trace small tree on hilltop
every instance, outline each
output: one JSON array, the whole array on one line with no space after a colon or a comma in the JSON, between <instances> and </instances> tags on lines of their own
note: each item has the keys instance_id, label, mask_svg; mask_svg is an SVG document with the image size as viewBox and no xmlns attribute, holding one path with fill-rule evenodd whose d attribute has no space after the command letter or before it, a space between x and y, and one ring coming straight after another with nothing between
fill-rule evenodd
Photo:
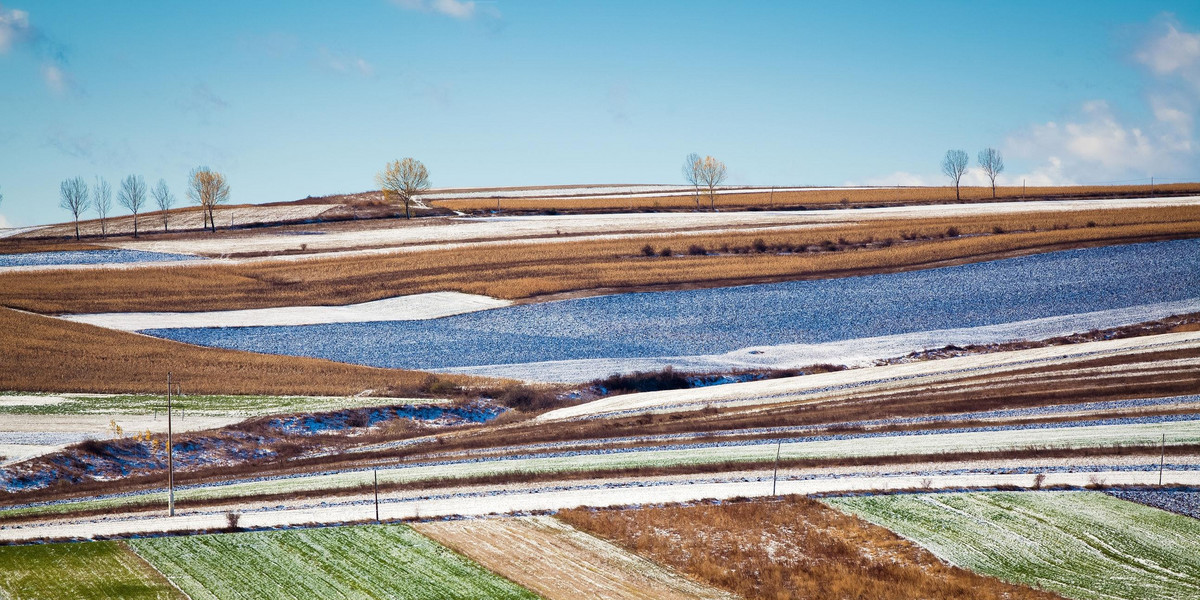
<instances>
[{"instance_id":1,"label":"small tree on hilltop","mask_svg":"<svg viewBox=\"0 0 1200 600\"><path fill-rule=\"evenodd\" d=\"M151 194L160 212L161 219L164 227L164 232L168 230L169 212L175 201L175 197L170 191L165 180L160 179L151 192Z\"/></svg>"},{"instance_id":2,"label":"small tree on hilltop","mask_svg":"<svg viewBox=\"0 0 1200 600\"><path fill-rule=\"evenodd\" d=\"M994 200L996 197L996 179L999 174L1003 172L1005 168L1003 158L1000 152L993 148L987 148L979 152L978 157L978 162L980 167L990 180Z\"/></svg>"},{"instance_id":3,"label":"small tree on hilltop","mask_svg":"<svg viewBox=\"0 0 1200 600\"><path fill-rule=\"evenodd\" d=\"M411 218L410 206L416 194L430 187L428 171L422 163L412 158L404 158L403 160L393 161L386 166L384 170L376 175L376 181L383 192L385 201L390 202L395 198L399 198L404 204L406 220Z\"/></svg>"},{"instance_id":4,"label":"small tree on hilltop","mask_svg":"<svg viewBox=\"0 0 1200 600\"><path fill-rule=\"evenodd\" d=\"M961 200L960 191L960 183L969 163L969 157L965 151L961 150L948 150L941 164L942 172L952 180L956 190L956 200Z\"/></svg>"},{"instance_id":5,"label":"small tree on hilltop","mask_svg":"<svg viewBox=\"0 0 1200 600\"><path fill-rule=\"evenodd\" d=\"M130 210L133 216L133 232L135 238L138 234L138 223L137 219L138 215L145 203L146 195L146 185L144 180L141 176L129 175L122 181L120 189L118 193L118 200L123 206Z\"/></svg>"},{"instance_id":6,"label":"small tree on hilltop","mask_svg":"<svg viewBox=\"0 0 1200 600\"><path fill-rule=\"evenodd\" d=\"M207 225L211 223L212 231L215 232L215 225L214 210L215 206L227 202L230 194L230 190L223 174L211 170L207 167L198 167L191 172L189 179L188 197L194 202L199 204L204 212Z\"/></svg>"},{"instance_id":7,"label":"small tree on hilltop","mask_svg":"<svg viewBox=\"0 0 1200 600\"><path fill-rule=\"evenodd\" d=\"M695 195L696 210L700 211L700 198L699 193L701 184L699 171L702 160L700 156L695 153L690 153L685 159L682 169L685 180L694 187Z\"/></svg>"},{"instance_id":8,"label":"small tree on hilltop","mask_svg":"<svg viewBox=\"0 0 1200 600\"><path fill-rule=\"evenodd\" d=\"M97 177L93 193L93 198L92 203L99 217L102 229L102 235L106 235L106 219L111 210L112 204L112 192L110 184L103 177Z\"/></svg>"},{"instance_id":9,"label":"small tree on hilltop","mask_svg":"<svg viewBox=\"0 0 1200 600\"><path fill-rule=\"evenodd\" d=\"M60 185L60 206L72 213L75 223L75 237L78 241L80 237L79 224L79 217L89 206L88 188L83 178L78 176L71 179L64 180Z\"/></svg>"}]
</instances>

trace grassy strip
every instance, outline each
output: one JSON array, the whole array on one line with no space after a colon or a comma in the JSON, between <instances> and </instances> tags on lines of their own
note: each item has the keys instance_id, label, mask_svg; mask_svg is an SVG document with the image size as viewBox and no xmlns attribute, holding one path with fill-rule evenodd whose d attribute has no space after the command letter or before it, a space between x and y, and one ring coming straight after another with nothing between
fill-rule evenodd
<instances>
[{"instance_id":1,"label":"grassy strip","mask_svg":"<svg viewBox=\"0 0 1200 600\"><path fill-rule=\"evenodd\" d=\"M0 308L0 347L4 348L4 368L0 370L0 389L49 392L65 390L106 393L162 393L167 371L192 394L226 395L231 393L255 395L298 394L308 395L349 396L370 389L382 394L414 397L429 396L432 389L450 389L492 381L473 377L432 375L415 371L373 368L310 358L279 356L201 347Z\"/></svg>"},{"instance_id":2,"label":"grassy strip","mask_svg":"<svg viewBox=\"0 0 1200 600\"><path fill-rule=\"evenodd\" d=\"M739 209L781 209L801 207L824 208L843 206L876 206L959 202L953 187L913 187L894 189L844 189L797 191L767 191L718 195L714 202L719 210ZM696 195L631 198L608 197L592 198L503 198L498 202L493 198L473 198L433 200L430 205L461 211L492 212L499 206L502 211L576 211L583 212L641 210L694 210L697 206ZM1033 200L1192 194L1200 192L1200 185L1193 183L1147 186L998 187L995 191L996 200ZM961 187L961 202L986 202L994 200L991 187ZM709 197L701 190L699 202L701 209L708 210L710 205Z\"/></svg>"},{"instance_id":3,"label":"grassy strip","mask_svg":"<svg viewBox=\"0 0 1200 600\"><path fill-rule=\"evenodd\" d=\"M322 397L318 396L224 395L179 395L172 398L175 409L191 414L211 416L254 416L289 413L328 411L393 404L395 399L363 396ZM0 405L0 415L38 415L151 414L164 411L166 406L166 395L146 394L93 395L79 396L67 394L63 402L40 404L22 404ZM13 393L0 393L0 401L6 396ZM430 403L431 399L421 399L420 403Z\"/></svg>"},{"instance_id":4,"label":"grassy strip","mask_svg":"<svg viewBox=\"0 0 1200 600\"><path fill-rule=\"evenodd\" d=\"M101 541L82 543L0 547L0 595L13 599L65 600L122 598L127 599L181 599L186 597L169 583L164 576L145 563L122 542Z\"/></svg>"},{"instance_id":5,"label":"grassy strip","mask_svg":"<svg viewBox=\"0 0 1200 600\"><path fill-rule=\"evenodd\" d=\"M952 563L1015 582L1039 586L1079 599L1181 599L1200 597L1200 521L1092 492L1047 492L1039 493L980 493L924 496L916 495L833 498L825 502L895 531L927 547Z\"/></svg>"},{"instance_id":6,"label":"grassy strip","mask_svg":"<svg viewBox=\"0 0 1200 600\"><path fill-rule=\"evenodd\" d=\"M802 497L791 496L780 500L624 509L559 511L558 517L573 526L614 541L637 554L671 566L698 579L736 593L745 598L770 600L865 598L884 600L921 598L1046 599L1058 596L984 577L943 563L930 553L884 529Z\"/></svg>"},{"instance_id":7,"label":"grassy strip","mask_svg":"<svg viewBox=\"0 0 1200 600\"><path fill-rule=\"evenodd\" d=\"M596 241L555 242L506 245L502 251L489 247L383 255L316 258L307 261L63 272L36 271L0 274L0 305L46 313L213 310L362 302L391 296L437 291L455 291L515 299L582 290L652 289L830 277L937 266L1087 245L1099 245L1200 235L1200 207L1184 207L965 218L888 221L768 233L693 234ZM645 256L642 249L648 242L682 252L693 245L719 254ZM787 245L789 252L732 252L738 246L754 247L760 237L766 250ZM1038 229L1021 233L993 233L997 229Z\"/></svg>"},{"instance_id":8,"label":"grassy strip","mask_svg":"<svg viewBox=\"0 0 1200 600\"><path fill-rule=\"evenodd\" d=\"M685 475L707 475L772 468L775 463L772 457L757 460L727 461L564 470L515 470L493 473L456 476L438 476L401 480L384 476L380 478L379 490L384 493L411 490L429 490L458 486L565 482L592 479L645 478ZM984 451L964 451L807 458L780 458L779 468L792 470L849 467L922 465L968 461L1039 460L1122 457L1144 455L1148 460L1159 456L1160 447L1153 443L1073 448L1029 447ZM251 491L241 494L200 494L201 488L176 492L176 507L196 509L234 503L280 501L361 495L373 489L373 482L366 473L361 473L360 483L325 487L318 486L282 491ZM166 493L156 492L131 496L93 500L88 499L0 511L0 523L24 522L47 516L81 517L105 513L115 509L134 511L162 510L167 505ZM1193 456L1200 452L1200 443L1173 444L1162 449L1169 456ZM226 488L209 488L220 493ZM39 492L39 500L44 499L44 492Z\"/></svg>"},{"instance_id":9,"label":"grassy strip","mask_svg":"<svg viewBox=\"0 0 1200 600\"><path fill-rule=\"evenodd\" d=\"M393 598L411 600L436 599L533 599L537 596L402 525L388 526L363 526L140 539L128 542L145 558L174 581L193 600L239 598Z\"/></svg>"}]
</instances>

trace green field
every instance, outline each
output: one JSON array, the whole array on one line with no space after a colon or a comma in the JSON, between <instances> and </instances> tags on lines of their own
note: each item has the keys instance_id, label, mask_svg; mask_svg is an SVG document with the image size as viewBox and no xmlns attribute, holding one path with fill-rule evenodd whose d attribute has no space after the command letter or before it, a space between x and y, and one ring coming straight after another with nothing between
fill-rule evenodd
<instances>
[{"instance_id":1,"label":"green field","mask_svg":"<svg viewBox=\"0 0 1200 600\"><path fill-rule=\"evenodd\" d=\"M384 525L190 536L133 540L130 545L194 600L247 598L370 598L427 599L538 598L534 594L404 526Z\"/></svg>"},{"instance_id":2,"label":"green field","mask_svg":"<svg viewBox=\"0 0 1200 600\"><path fill-rule=\"evenodd\" d=\"M105 541L81 543L0 547L0 597L19 599L106 599L113 598L136 599L164 599L185 598L166 579L120 542Z\"/></svg>"},{"instance_id":3,"label":"green field","mask_svg":"<svg viewBox=\"0 0 1200 600\"><path fill-rule=\"evenodd\" d=\"M436 399L407 400L392 398L364 397L333 397L234 395L182 395L173 400L174 409L210 416L242 416L247 417L281 413L331 411L352 408L409 403L427 404L441 402ZM41 415L112 414L148 414L166 409L166 395L140 394L109 395L97 394L51 394L0 392L0 414ZM30 398L35 400L28 403L14 402L12 398ZM53 403L40 403L35 399L62 399Z\"/></svg>"},{"instance_id":4,"label":"green field","mask_svg":"<svg viewBox=\"0 0 1200 600\"><path fill-rule=\"evenodd\" d=\"M828 504L890 529L917 542L953 564L1014 582L1037 586L1076 599L1140 599L1155 600L1200 598L1200 520L1120 500L1098 492L1009 492L875 496L827 499Z\"/></svg>"}]
</instances>

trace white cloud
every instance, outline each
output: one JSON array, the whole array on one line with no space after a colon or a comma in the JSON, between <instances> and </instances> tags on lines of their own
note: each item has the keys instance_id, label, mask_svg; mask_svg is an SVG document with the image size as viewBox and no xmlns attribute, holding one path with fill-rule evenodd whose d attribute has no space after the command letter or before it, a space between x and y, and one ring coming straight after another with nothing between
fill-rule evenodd
<instances>
[{"instance_id":1,"label":"white cloud","mask_svg":"<svg viewBox=\"0 0 1200 600\"><path fill-rule=\"evenodd\" d=\"M1192 178L1200 174L1197 170L1195 120L1200 108L1200 33L1187 32L1177 21L1164 17L1134 54L1135 61L1145 66L1152 79L1145 94L1151 118L1137 121L1121 117L1105 100L1086 101L1070 118L1033 125L1008 137L1005 147L1011 155L1038 165L1027 176L1040 182L1063 184L1075 182L1086 183L1142 179L1150 176Z\"/></svg>"},{"instance_id":2,"label":"white cloud","mask_svg":"<svg viewBox=\"0 0 1200 600\"><path fill-rule=\"evenodd\" d=\"M480 14L486 14L492 17L499 17L498 11L492 10L483 10L475 0L391 0L394 5L406 10L440 14L454 18L464 20L471 19Z\"/></svg>"},{"instance_id":3,"label":"white cloud","mask_svg":"<svg viewBox=\"0 0 1200 600\"><path fill-rule=\"evenodd\" d=\"M56 65L47 63L42 65L41 69L43 80L49 89L54 92L60 94L65 93L71 86L71 81L65 71Z\"/></svg>"},{"instance_id":4,"label":"white cloud","mask_svg":"<svg viewBox=\"0 0 1200 600\"><path fill-rule=\"evenodd\" d=\"M935 185L943 185L944 182L939 181L935 182L925 176L903 171L898 171L883 176L868 178L862 181L847 181L844 185L851 186L879 186L883 187L894 186L913 186L917 187Z\"/></svg>"},{"instance_id":5,"label":"white cloud","mask_svg":"<svg viewBox=\"0 0 1200 600\"><path fill-rule=\"evenodd\" d=\"M328 47L322 46L317 49L316 64L321 67L342 74L349 74L356 73L365 77L372 77L375 73L372 65L362 57L352 56L330 50Z\"/></svg>"},{"instance_id":6,"label":"white cloud","mask_svg":"<svg viewBox=\"0 0 1200 600\"><path fill-rule=\"evenodd\" d=\"M0 4L0 53L6 53L17 43L32 37L32 31L30 27L27 12L15 9L7 10Z\"/></svg>"},{"instance_id":7,"label":"white cloud","mask_svg":"<svg viewBox=\"0 0 1200 600\"><path fill-rule=\"evenodd\" d=\"M1180 31L1178 23L1172 20L1165 20L1165 31L1150 40L1135 54L1135 58L1158 76L1179 76L1200 90L1200 33L1191 33Z\"/></svg>"}]
</instances>

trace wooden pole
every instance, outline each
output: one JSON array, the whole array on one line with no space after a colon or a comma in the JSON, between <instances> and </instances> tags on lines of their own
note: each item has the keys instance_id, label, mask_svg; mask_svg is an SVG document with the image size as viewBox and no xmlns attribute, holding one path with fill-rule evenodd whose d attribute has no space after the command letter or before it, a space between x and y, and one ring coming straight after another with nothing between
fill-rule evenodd
<instances>
[{"instance_id":1,"label":"wooden pole","mask_svg":"<svg viewBox=\"0 0 1200 600\"><path fill-rule=\"evenodd\" d=\"M379 509L378 482L377 470L376 468L373 472L374 476L374 489L375 511L375 519L378 524L380 522Z\"/></svg>"},{"instance_id":2,"label":"wooden pole","mask_svg":"<svg viewBox=\"0 0 1200 600\"><path fill-rule=\"evenodd\" d=\"M1165 463L1165 432L1162 437L1162 441L1160 461L1159 486L1162 486L1163 482L1163 471Z\"/></svg>"},{"instance_id":3,"label":"wooden pole","mask_svg":"<svg viewBox=\"0 0 1200 600\"><path fill-rule=\"evenodd\" d=\"M776 496L776 488L777 480L778 464L780 455L782 440L779 440L777 447L777 453L775 458L773 474L772 496Z\"/></svg>"},{"instance_id":4,"label":"wooden pole","mask_svg":"<svg viewBox=\"0 0 1200 600\"><path fill-rule=\"evenodd\" d=\"M168 429L167 452L168 464L169 516L174 516L175 512L174 505L173 472L173 441L172 418L172 403L171 374L169 371L167 380L168 388L167 401L168 399Z\"/></svg>"}]
</instances>

